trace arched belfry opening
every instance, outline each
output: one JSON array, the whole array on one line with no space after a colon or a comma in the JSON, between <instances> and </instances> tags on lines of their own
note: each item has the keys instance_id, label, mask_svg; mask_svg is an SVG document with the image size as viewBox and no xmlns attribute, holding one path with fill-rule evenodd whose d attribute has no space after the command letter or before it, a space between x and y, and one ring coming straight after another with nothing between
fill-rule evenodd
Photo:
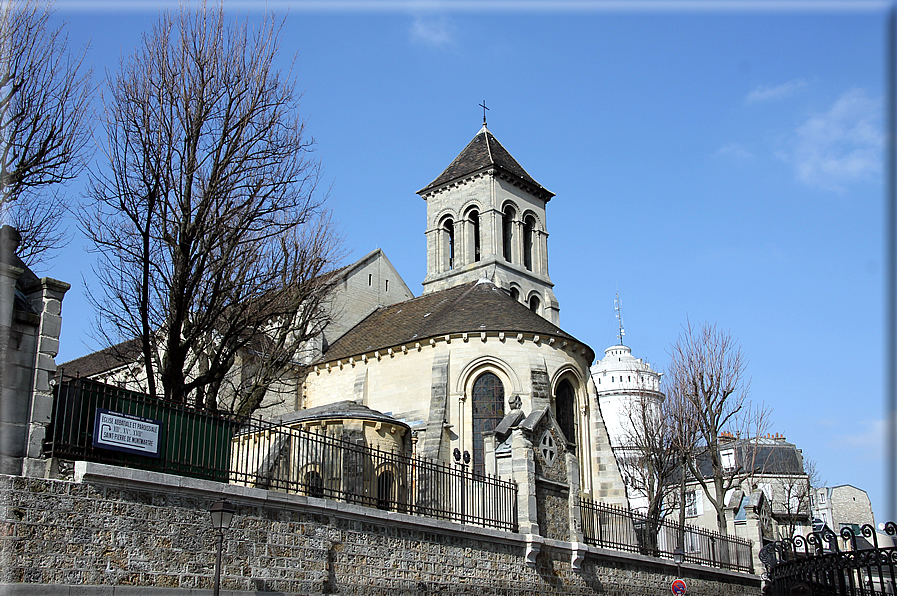
<instances>
[{"instance_id":1,"label":"arched belfry opening","mask_svg":"<svg viewBox=\"0 0 897 596\"><path fill-rule=\"evenodd\" d=\"M478 210L470 210L468 217L468 221L470 228L470 246L471 262L479 262L481 259L481 243L480 220L480 216Z\"/></svg>"},{"instance_id":2,"label":"arched belfry opening","mask_svg":"<svg viewBox=\"0 0 897 596\"><path fill-rule=\"evenodd\" d=\"M444 270L447 271L453 269L455 257L455 247L454 224L453 220L448 218L443 221L443 242Z\"/></svg>"},{"instance_id":3,"label":"arched belfry opening","mask_svg":"<svg viewBox=\"0 0 897 596\"><path fill-rule=\"evenodd\" d=\"M535 220L532 215L527 215L524 220L523 233L523 243L524 265L527 270L532 271L533 269L534 257L534 240Z\"/></svg>"},{"instance_id":4,"label":"arched belfry opening","mask_svg":"<svg viewBox=\"0 0 897 596\"><path fill-rule=\"evenodd\" d=\"M513 224L516 214L513 207L507 206L504 210L502 216L502 248L504 261L513 262Z\"/></svg>"}]
</instances>

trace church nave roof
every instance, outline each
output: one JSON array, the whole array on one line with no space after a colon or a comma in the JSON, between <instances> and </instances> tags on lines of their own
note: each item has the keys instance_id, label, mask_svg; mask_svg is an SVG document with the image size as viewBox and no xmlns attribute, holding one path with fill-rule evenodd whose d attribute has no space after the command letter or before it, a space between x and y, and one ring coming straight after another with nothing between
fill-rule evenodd
<instances>
[{"instance_id":1,"label":"church nave roof","mask_svg":"<svg viewBox=\"0 0 897 596\"><path fill-rule=\"evenodd\" d=\"M430 338L459 333L500 332L530 333L579 341L511 297L492 283L480 281L464 284L378 309L339 338L326 351L320 361L327 362L391 347L425 341Z\"/></svg>"}]
</instances>

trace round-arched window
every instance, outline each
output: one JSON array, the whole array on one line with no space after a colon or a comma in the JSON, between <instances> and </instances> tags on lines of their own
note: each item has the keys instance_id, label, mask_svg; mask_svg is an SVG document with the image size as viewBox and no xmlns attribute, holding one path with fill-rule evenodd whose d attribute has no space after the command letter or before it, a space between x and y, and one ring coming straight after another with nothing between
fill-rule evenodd
<instances>
[{"instance_id":1,"label":"round-arched window","mask_svg":"<svg viewBox=\"0 0 897 596\"><path fill-rule=\"evenodd\" d=\"M533 270L533 234L535 227L535 220L531 215L527 215L524 221L523 234L523 243L524 265L527 270Z\"/></svg>"},{"instance_id":2,"label":"round-arched window","mask_svg":"<svg viewBox=\"0 0 897 596\"><path fill-rule=\"evenodd\" d=\"M504 387L501 381L494 373L485 372L476 379L473 386L472 396L473 452L473 471L481 474L485 472L485 461L483 433L489 431L494 430L504 417Z\"/></svg>"},{"instance_id":3,"label":"round-arched window","mask_svg":"<svg viewBox=\"0 0 897 596\"><path fill-rule=\"evenodd\" d=\"M446 219L443 224L443 245L445 269L450 271L454 266L455 247L454 242L454 222L450 219Z\"/></svg>"},{"instance_id":4,"label":"round-arched window","mask_svg":"<svg viewBox=\"0 0 897 596\"><path fill-rule=\"evenodd\" d=\"M378 509L387 510L392 509L395 501L395 479L392 471L382 471L377 478L377 501L376 505Z\"/></svg>"},{"instance_id":5,"label":"round-arched window","mask_svg":"<svg viewBox=\"0 0 897 596\"><path fill-rule=\"evenodd\" d=\"M324 481L322 476L315 470L310 470L305 473L304 478L305 491L308 496L320 498L324 496Z\"/></svg>"},{"instance_id":6,"label":"round-arched window","mask_svg":"<svg viewBox=\"0 0 897 596\"><path fill-rule=\"evenodd\" d=\"M538 296L534 295L530 299L529 304L530 310L536 313L541 315L541 303Z\"/></svg>"},{"instance_id":7,"label":"round-arched window","mask_svg":"<svg viewBox=\"0 0 897 596\"><path fill-rule=\"evenodd\" d=\"M572 443L576 443L575 430L575 396L573 388L569 381L565 379L560 382L557 388L555 398L555 410L558 423L568 442Z\"/></svg>"}]
</instances>

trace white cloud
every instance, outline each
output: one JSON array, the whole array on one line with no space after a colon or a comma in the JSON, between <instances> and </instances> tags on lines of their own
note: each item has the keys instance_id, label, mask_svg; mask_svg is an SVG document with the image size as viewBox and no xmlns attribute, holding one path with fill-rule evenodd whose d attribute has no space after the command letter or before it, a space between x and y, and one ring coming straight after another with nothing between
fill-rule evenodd
<instances>
[{"instance_id":1,"label":"white cloud","mask_svg":"<svg viewBox=\"0 0 897 596\"><path fill-rule=\"evenodd\" d=\"M838 442L845 448L854 450L862 457L876 458L884 455L886 428L886 419L880 419L869 421L861 421L855 424L857 428L857 432L852 434L844 434L837 437Z\"/></svg>"},{"instance_id":2,"label":"white cloud","mask_svg":"<svg viewBox=\"0 0 897 596\"><path fill-rule=\"evenodd\" d=\"M452 44L454 40L451 22L444 17L426 19L417 17L411 27L410 34L412 41L435 47L444 47Z\"/></svg>"},{"instance_id":3,"label":"white cloud","mask_svg":"<svg viewBox=\"0 0 897 596\"><path fill-rule=\"evenodd\" d=\"M743 162L751 159L754 157L753 153L741 144L740 143L732 142L720 147L715 153L716 156L729 158L738 162Z\"/></svg>"},{"instance_id":4,"label":"white cloud","mask_svg":"<svg viewBox=\"0 0 897 596\"><path fill-rule=\"evenodd\" d=\"M748 94L745 99L745 103L758 103L777 100L784 98L790 95L807 84L804 79L795 79L777 86L772 87L761 85L757 87Z\"/></svg>"},{"instance_id":5,"label":"white cloud","mask_svg":"<svg viewBox=\"0 0 897 596\"><path fill-rule=\"evenodd\" d=\"M795 130L789 141L789 146L775 153L779 158L793 166L796 178L806 185L827 190L844 191L847 184L873 178L880 173L882 156L881 101L870 99L862 89L854 89L845 93L837 99L827 112L810 117Z\"/></svg>"}]
</instances>

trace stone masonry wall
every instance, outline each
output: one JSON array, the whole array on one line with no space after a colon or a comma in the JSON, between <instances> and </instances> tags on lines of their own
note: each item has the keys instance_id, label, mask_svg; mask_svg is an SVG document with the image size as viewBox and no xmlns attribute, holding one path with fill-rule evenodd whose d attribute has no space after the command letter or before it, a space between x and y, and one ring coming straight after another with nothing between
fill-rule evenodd
<instances>
[{"instance_id":1,"label":"stone masonry wall","mask_svg":"<svg viewBox=\"0 0 897 596\"><path fill-rule=\"evenodd\" d=\"M29 588L40 588L40 594L69 594L68 586L115 586L116 593L134 593L125 586L173 588L169 593L200 594L211 588L214 565L215 539L207 511L212 502L225 496L238 507L233 526L226 536L221 589L289 594L469 594L486 595L597 594L620 595L666 593L676 568L668 562L513 533L487 530L319 499L79 462L75 481L2 476L0 480L0 593L28 593ZM689 583L689 593L727 596L759 594L759 579L753 576L685 566L683 573ZM586 555L578 571L572 568L570 555L578 551ZM534 567L525 565L528 544L536 552Z\"/></svg>"}]
</instances>

